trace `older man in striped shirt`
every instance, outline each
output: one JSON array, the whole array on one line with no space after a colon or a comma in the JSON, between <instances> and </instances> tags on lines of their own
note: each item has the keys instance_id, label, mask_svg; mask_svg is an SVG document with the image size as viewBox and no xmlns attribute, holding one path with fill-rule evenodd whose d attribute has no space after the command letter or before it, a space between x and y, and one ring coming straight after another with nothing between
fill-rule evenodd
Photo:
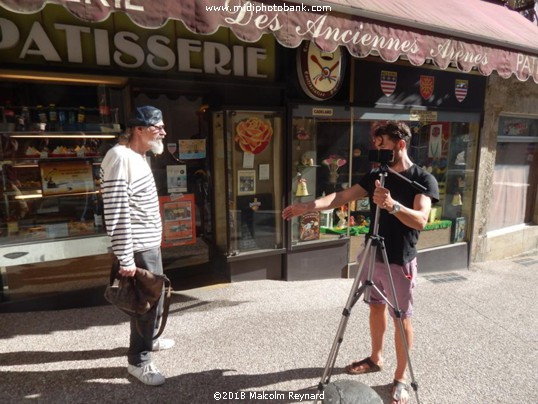
<instances>
[{"instance_id":1,"label":"older man in striped shirt","mask_svg":"<svg viewBox=\"0 0 538 404\"><path fill-rule=\"evenodd\" d=\"M127 140L119 143L107 152L101 166L102 183L101 188L103 196L105 225L112 242L112 250L119 264L119 273L124 276L134 276L137 267L144 268L158 274L163 274L160 246L162 234L162 226L159 208L158 196L152 171L144 155L150 150L157 154L161 154L164 148L162 141L166 135L160 109L150 106L143 106L136 109L128 124L129 134ZM171 348L174 344L174 340L166 339L153 340L154 333L158 325L162 309L162 301L138 320L138 330L135 318L131 319L130 343L128 353L128 372L145 384L156 386L164 383L164 377L151 360L151 351Z\"/></svg>"}]
</instances>

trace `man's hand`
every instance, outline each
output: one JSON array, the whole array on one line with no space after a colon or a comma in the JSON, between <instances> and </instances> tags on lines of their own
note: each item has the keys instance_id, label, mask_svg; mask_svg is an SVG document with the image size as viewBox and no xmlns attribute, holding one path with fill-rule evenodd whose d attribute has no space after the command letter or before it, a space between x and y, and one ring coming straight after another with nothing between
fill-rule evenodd
<instances>
[{"instance_id":1,"label":"man's hand","mask_svg":"<svg viewBox=\"0 0 538 404\"><path fill-rule=\"evenodd\" d=\"M386 188L382 187L380 181L376 179L375 184L376 188L373 195L373 202L381 208L392 212L393 207L396 202L391 196L390 191Z\"/></svg>"},{"instance_id":2,"label":"man's hand","mask_svg":"<svg viewBox=\"0 0 538 404\"><path fill-rule=\"evenodd\" d=\"M128 267L124 267L120 266L119 270L119 274L123 276L132 277L134 277L136 272L136 266L135 265Z\"/></svg>"},{"instance_id":3,"label":"man's hand","mask_svg":"<svg viewBox=\"0 0 538 404\"><path fill-rule=\"evenodd\" d=\"M282 217L287 220L289 220L293 217L301 215L307 212L308 210L307 205L303 203L296 203L286 207L282 212Z\"/></svg>"}]
</instances>

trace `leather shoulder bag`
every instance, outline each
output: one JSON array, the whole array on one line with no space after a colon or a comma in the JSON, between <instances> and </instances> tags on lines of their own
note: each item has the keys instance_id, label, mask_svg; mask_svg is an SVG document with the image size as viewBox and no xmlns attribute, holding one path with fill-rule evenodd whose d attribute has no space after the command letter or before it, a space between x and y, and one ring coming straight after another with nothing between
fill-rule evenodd
<instances>
[{"instance_id":1,"label":"leather shoulder bag","mask_svg":"<svg viewBox=\"0 0 538 404\"><path fill-rule=\"evenodd\" d=\"M163 311L159 330L154 337L155 340L161 335L164 330L168 316L171 294L171 281L164 275L159 275L142 268L137 268L135 276L131 277L121 276L118 271L119 269L119 264L116 260L112 266L109 285L106 288L104 296L106 300L128 315L138 317L146 313L154 307L158 302L164 290L165 294L163 305Z\"/></svg>"}]
</instances>

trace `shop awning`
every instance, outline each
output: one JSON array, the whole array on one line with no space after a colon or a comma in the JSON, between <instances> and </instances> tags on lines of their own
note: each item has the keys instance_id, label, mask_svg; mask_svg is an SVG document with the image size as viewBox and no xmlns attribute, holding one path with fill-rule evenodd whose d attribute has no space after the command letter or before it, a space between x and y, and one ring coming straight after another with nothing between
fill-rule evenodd
<instances>
[{"instance_id":1,"label":"shop awning","mask_svg":"<svg viewBox=\"0 0 538 404\"><path fill-rule=\"evenodd\" d=\"M170 19L180 20L193 32L204 34L214 33L221 26L230 28L237 37L247 42L257 41L263 34L272 34L281 45L295 48L304 40L314 41L322 50L329 51L343 45L355 57L378 56L390 63L402 58L417 66L432 60L441 70L453 65L466 72L476 69L486 76L495 71L502 77L507 78L514 74L520 80L524 81L531 77L538 83L538 27L517 13L506 8L479 0L385 0L381 1L361 0L302 0L284 1L274 0L250 2L242 0L22 0L0 0L0 5L9 10L22 13L39 11L48 3L62 4L80 19L87 21L103 21L113 12L125 12L138 25L149 28L162 26Z\"/></svg>"}]
</instances>

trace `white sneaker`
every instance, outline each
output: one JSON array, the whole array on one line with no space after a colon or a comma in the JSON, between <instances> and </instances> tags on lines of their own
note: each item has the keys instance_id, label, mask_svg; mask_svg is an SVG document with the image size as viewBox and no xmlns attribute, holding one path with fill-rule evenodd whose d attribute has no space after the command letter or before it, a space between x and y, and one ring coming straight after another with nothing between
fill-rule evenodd
<instances>
[{"instance_id":1,"label":"white sneaker","mask_svg":"<svg viewBox=\"0 0 538 404\"><path fill-rule=\"evenodd\" d=\"M142 366L137 366L129 364L127 370L128 368L128 373L135 377L144 384L152 386L157 386L161 385L165 382L165 378L153 363L149 363Z\"/></svg>"},{"instance_id":2,"label":"white sneaker","mask_svg":"<svg viewBox=\"0 0 538 404\"><path fill-rule=\"evenodd\" d=\"M175 341L173 339L159 338L153 342L153 345L152 350L155 351L161 351L166 350L171 348L175 345Z\"/></svg>"}]
</instances>

